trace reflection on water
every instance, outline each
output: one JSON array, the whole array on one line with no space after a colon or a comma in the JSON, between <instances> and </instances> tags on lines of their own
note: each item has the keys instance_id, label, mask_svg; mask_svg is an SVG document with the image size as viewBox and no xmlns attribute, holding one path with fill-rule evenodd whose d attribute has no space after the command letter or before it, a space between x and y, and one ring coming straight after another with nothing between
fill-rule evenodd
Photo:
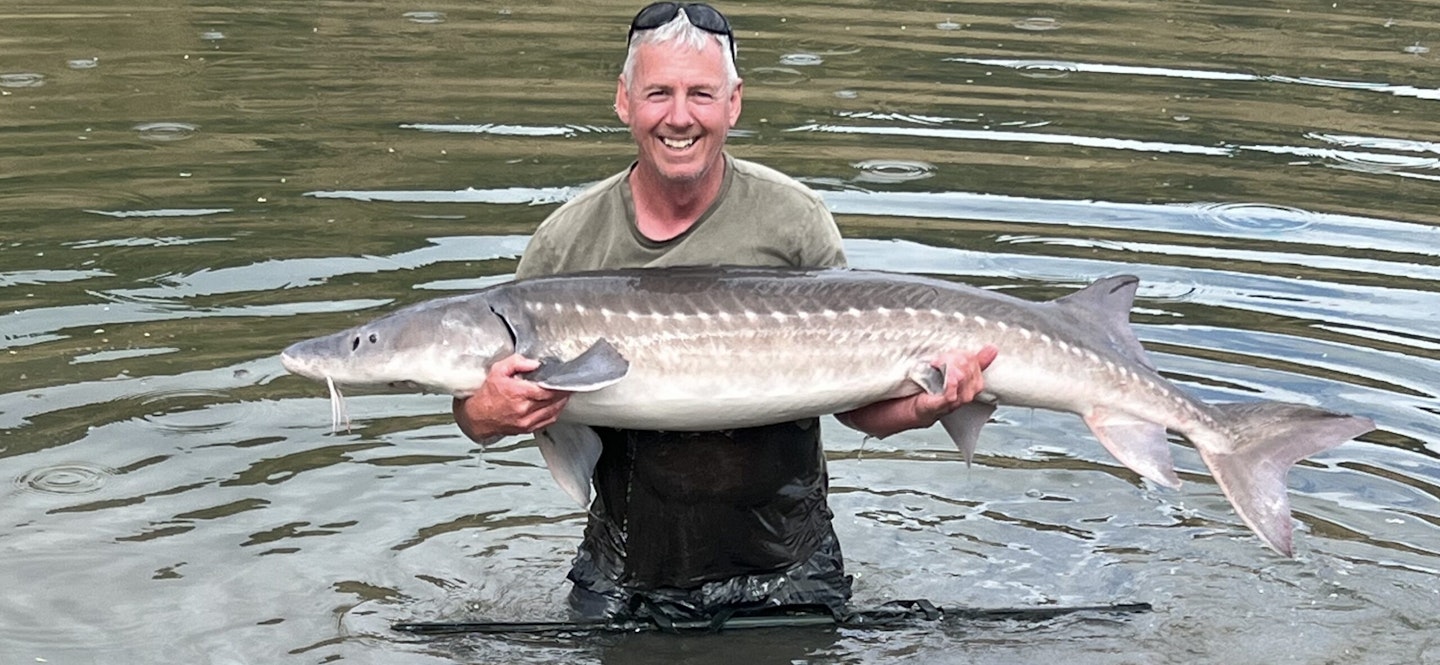
<instances>
[{"instance_id":1,"label":"reflection on water","mask_svg":"<svg viewBox=\"0 0 1440 665\"><path fill-rule=\"evenodd\" d=\"M1381 429L1299 466L1290 476L1300 555L1287 561L1265 552L1233 513L1188 445L1173 447L1184 490L1156 489L1116 464L1070 415L1002 408L969 468L937 429L874 442L827 422L833 510L861 606L910 596L970 607L1151 601L1155 613L1123 619L1087 616L1040 624L869 631L763 632L741 636L414 640L389 631L390 622L421 618L555 619L563 615L566 569L584 523L523 437L481 449L458 434L441 396L355 395L350 432L330 432L324 389L283 373L274 354L287 344L411 302L506 281L535 224L559 203L631 162L634 145L609 108L627 23L639 3L574 5L362 4L153 2L143 7L23 1L0 12L0 40L12 46L0 72L0 102L10 130L0 160L0 378L0 564L14 579L0 603L3 662L672 662L676 660L1018 662L1065 654L1077 662L1438 662L1440 583L1440 150L1430 33L1438 18L1426 3L1280 5L1068 3L1062 7L724 4L737 29L747 102L732 151L791 173L821 192L842 226L854 266L939 275L1038 299L1056 297L1105 274L1135 273L1143 282L1131 320L1164 374L1205 401L1283 399L1372 416Z\"/></svg>"}]
</instances>

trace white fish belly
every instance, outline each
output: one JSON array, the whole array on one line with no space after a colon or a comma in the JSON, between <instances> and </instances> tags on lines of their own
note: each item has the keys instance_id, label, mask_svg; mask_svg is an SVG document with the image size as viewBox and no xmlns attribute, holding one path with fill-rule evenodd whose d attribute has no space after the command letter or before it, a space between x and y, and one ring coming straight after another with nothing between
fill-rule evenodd
<instances>
[{"instance_id":1,"label":"white fish belly","mask_svg":"<svg viewBox=\"0 0 1440 665\"><path fill-rule=\"evenodd\" d=\"M850 354L837 354L831 348L829 358L798 350L783 354L751 353L742 360L736 360L737 354L716 354L679 363L641 357L633 359L630 374L618 383L596 392L573 394L561 420L583 424L634 429L689 431L704 431L763 425L845 411L888 398L917 392L919 388L906 376L917 361L897 358L895 353L876 352L863 358Z\"/></svg>"}]
</instances>

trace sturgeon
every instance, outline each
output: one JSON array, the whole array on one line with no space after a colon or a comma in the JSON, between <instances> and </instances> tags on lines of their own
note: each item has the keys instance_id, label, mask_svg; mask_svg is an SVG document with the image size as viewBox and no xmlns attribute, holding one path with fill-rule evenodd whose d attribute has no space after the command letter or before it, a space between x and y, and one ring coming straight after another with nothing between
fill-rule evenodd
<instances>
[{"instance_id":1,"label":"sturgeon","mask_svg":"<svg viewBox=\"0 0 1440 665\"><path fill-rule=\"evenodd\" d=\"M516 351L542 363L528 378L546 387L574 392L555 424L535 434L549 469L569 496L586 506L600 442L591 426L672 431L708 431L761 425L837 413L887 399L944 389L944 374L929 363L944 351L998 347L999 355L984 372L984 394L939 420L969 463L980 431L998 403L1076 413L1114 458L1143 477L1166 487L1179 487L1166 434L1170 429L1191 442L1241 519L1273 550L1293 557L1292 526L1285 476L1295 462L1374 429L1373 420L1280 401L1208 405L1160 376L1129 325L1129 316L1139 279L1113 275L1053 301L1036 302L944 280L874 271L717 267L620 270L517 280L470 294L419 303L345 331L296 343L281 353L286 370L329 383L337 419L344 409L337 387L401 387L466 397L483 384L490 364Z\"/></svg>"}]
</instances>

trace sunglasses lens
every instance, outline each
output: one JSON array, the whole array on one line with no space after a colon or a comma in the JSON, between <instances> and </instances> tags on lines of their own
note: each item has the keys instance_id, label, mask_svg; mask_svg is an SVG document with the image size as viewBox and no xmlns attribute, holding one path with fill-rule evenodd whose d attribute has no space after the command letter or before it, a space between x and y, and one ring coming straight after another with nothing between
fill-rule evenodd
<instances>
[{"instance_id":1,"label":"sunglasses lens","mask_svg":"<svg viewBox=\"0 0 1440 665\"><path fill-rule=\"evenodd\" d=\"M732 32L731 27L726 19L716 10L708 5L697 3L684 5L684 9L690 22L697 27L710 32L729 36Z\"/></svg>"},{"instance_id":2,"label":"sunglasses lens","mask_svg":"<svg viewBox=\"0 0 1440 665\"><path fill-rule=\"evenodd\" d=\"M636 15L631 24L631 32L655 29L673 20L680 10L680 4L672 2L658 2L645 7Z\"/></svg>"}]
</instances>

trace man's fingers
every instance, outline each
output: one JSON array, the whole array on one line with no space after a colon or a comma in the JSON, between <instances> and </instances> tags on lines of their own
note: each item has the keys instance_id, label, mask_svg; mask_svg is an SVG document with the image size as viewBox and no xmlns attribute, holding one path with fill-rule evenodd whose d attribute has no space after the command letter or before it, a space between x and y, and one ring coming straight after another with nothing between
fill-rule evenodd
<instances>
[{"instance_id":1,"label":"man's fingers","mask_svg":"<svg viewBox=\"0 0 1440 665\"><path fill-rule=\"evenodd\" d=\"M984 388L983 371L998 357L998 349L992 345L986 345L975 353L953 352L942 355L937 361L936 365L945 367L946 373L945 400L950 408L972 401Z\"/></svg>"},{"instance_id":2,"label":"man's fingers","mask_svg":"<svg viewBox=\"0 0 1440 665\"><path fill-rule=\"evenodd\" d=\"M562 396L553 402L539 406L522 418L520 424L525 430L531 432L541 429L555 423L568 400L568 396Z\"/></svg>"},{"instance_id":3,"label":"man's fingers","mask_svg":"<svg viewBox=\"0 0 1440 665\"><path fill-rule=\"evenodd\" d=\"M513 377L517 375L535 370L540 366L540 362L516 353L503 358L492 365L490 371L492 375L497 375L508 377Z\"/></svg>"}]
</instances>

